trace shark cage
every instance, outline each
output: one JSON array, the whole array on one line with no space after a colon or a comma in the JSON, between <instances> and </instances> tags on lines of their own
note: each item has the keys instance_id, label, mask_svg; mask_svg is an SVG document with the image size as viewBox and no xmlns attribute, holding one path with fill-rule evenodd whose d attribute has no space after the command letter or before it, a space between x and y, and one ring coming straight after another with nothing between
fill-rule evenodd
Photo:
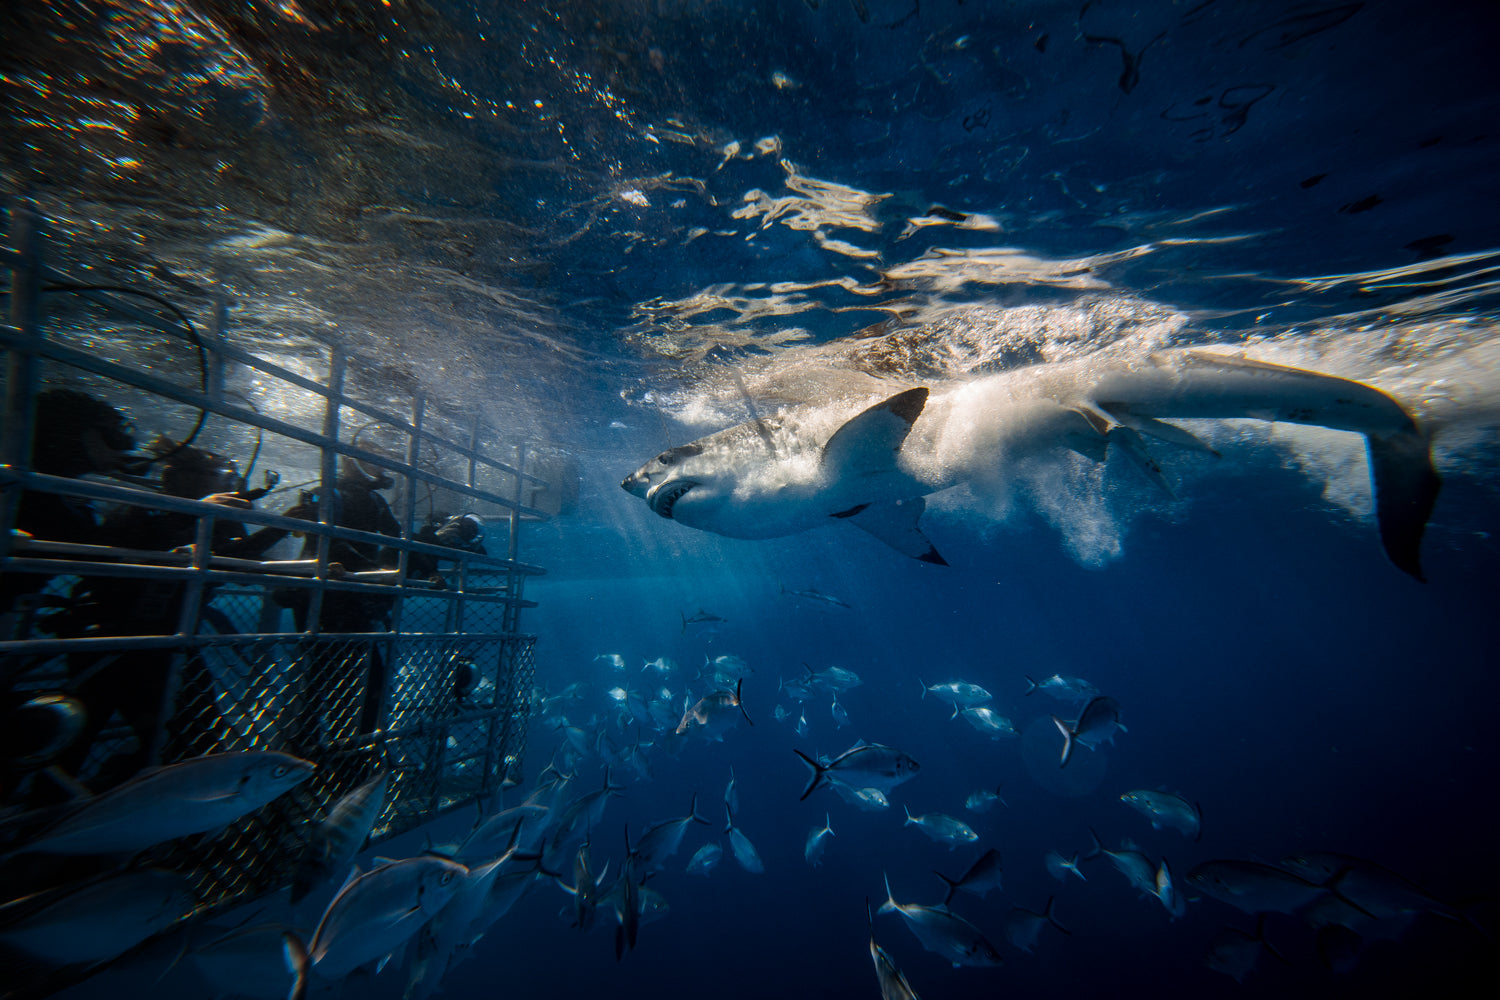
<instances>
[{"instance_id":1,"label":"shark cage","mask_svg":"<svg viewBox=\"0 0 1500 1000\"><path fill-rule=\"evenodd\" d=\"M9 212L8 323L0 329L6 359L0 457L0 854L5 900L35 889L59 863L24 846L63 814L144 771L201 755L267 750L290 752L317 765L311 779L226 828L149 847L129 864L178 871L192 880L198 915L262 896L291 882L301 843L341 797L381 772L388 776L386 799L371 839L384 840L494 793L520 773L533 676L535 637L519 630L526 580L544 571L518 560L519 527L558 512L557 492L536 474L547 462L460 409L390 388L394 379L332 341L277 342L261 328L234 335L228 298L166 272L168 293L107 285L44 264L40 216L22 202ZM206 321L201 331L177 303L188 301ZM258 459L278 469L249 484ZM276 345L257 354L231 342Z\"/></svg>"}]
</instances>

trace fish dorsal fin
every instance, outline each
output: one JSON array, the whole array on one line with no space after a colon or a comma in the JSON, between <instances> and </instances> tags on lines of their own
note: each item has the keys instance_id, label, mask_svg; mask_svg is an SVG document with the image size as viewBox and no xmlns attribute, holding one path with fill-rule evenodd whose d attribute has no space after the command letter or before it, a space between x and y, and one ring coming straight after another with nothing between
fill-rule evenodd
<instances>
[{"instance_id":1,"label":"fish dorsal fin","mask_svg":"<svg viewBox=\"0 0 1500 1000\"><path fill-rule=\"evenodd\" d=\"M824 447L821 461L824 466L837 470L841 476L866 476L892 471L895 459L912 427L924 408L928 395L927 387L918 387L898 394L870 407L843 424L833 435Z\"/></svg>"},{"instance_id":2,"label":"fish dorsal fin","mask_svg":"<svg viewBox=\"0 0 1500 1000\"><path fill-rule=\"evenodd\" d=\"M903 554L922 561L944 566L949 565L918 527L918 522L925 509L925 498L919 497L902 500L868 505L849 518L849 522Z\"/></svg>"}]
</instances>

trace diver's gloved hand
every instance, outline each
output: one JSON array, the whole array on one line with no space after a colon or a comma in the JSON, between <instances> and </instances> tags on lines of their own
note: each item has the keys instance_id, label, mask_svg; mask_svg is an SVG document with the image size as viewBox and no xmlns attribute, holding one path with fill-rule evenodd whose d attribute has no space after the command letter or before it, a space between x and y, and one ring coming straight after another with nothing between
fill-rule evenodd
<instances>
[{"instance_id":1,"label":"diver's gloved hand","mask_svg":"<svg viewBox=\"0 0 1500 1000\"><path fill-rule=\"evenodd\" d=\"M200 502L215 504L238 509L251 509L252 505L250 500L240 495L236 492L222 492L208 495L200 498Z\"/></svg>"}]
</instances>

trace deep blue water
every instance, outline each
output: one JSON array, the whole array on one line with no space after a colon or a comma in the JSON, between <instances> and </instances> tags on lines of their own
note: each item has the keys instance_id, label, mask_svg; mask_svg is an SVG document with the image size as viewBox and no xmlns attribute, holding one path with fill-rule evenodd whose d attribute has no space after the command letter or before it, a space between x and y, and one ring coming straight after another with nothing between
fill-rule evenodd
<instances>
[{"instance_id":1,"label":"deep blue water","mask_svg":"<svg viewBox=\"0 0 1500 1000\"><path fill-rule=\"evenodd\" d=\"M235 326L258 350L289 357L326 316L355 347L382 357L391 386L424 385L580 460L579 509L523 534L521 556L550 570L530 587L540 690L589 685L565 713L574 725L610 729L608 652L631 667L666 655L691 673L707 654L743 657L749 726L652 752L653 778L631 778L592 837L595 861L622 862L624 838L698 803L714 826L695 826L671 867L650 881L672 909L617 963L609 929L571 930L562 892L542 884L491 930L444 984L451 997L875 996L864 901L930 902L987 847L1003 853L1004 893L955 903L1004 953L1001 969L955 969L925 952L896 915L876 917L874 931L922 996L1448 996L1473 973L1494 977L1494 942L1472 926L1424 913L1398 940L1370 942L1351 970L1330 972L1302 920L1273 915L1265 932L1288 961L1265 955L1243 987L1203 966L1204 949L1226 925L1254 931L1255 919L1195 892L1177 921L1101 860L1084 863L1088 882L1052 880L1042 857L1130 839L1181 877L1200 861L1334 850L1385 865L1495 933L1497 538L1495 295L1487 271L1500 244L1494 6L1467 2L783 3L397 5L343 31L312 32L212 3L160 11L211 17L263 76L193 78L94 67L145 87L171 142L127 122L140 169L100 166L121 153L67 123L114 112L20 86L26 59L5 85L42 125L9 124L7 195L29 188L56 222L65 258L143 281L155 264L236 294ZM1103 508L1079 504L1048 517L1020 500L1002 518L965 503L929 512L923 526L952 567L916 564L845 525L758 543L718 539L656 517L617 484L651 455L746 417L727 374L744 375L765 406L816 398L844 368L810 354L893 316L915 328L954 320L993 355L939 371L895 370L894 382L945 381L1039 360L975 311L1099 306L1138 338L1152 308L1183 318L1173 342L1273 346L1376 382L1446 420L1437 442L1445 483L1424 545L1425 585L1386 562L1369 519L1324 496L1324 476L1296 471L1260 438L1189 470L1169 504L1112 468ZM1056 771L1027 768L1023 746L1061 742L1047 716L1065 709L1024 684L1055 672L1082 676L1119 701L1127 732L1068 766L1096 786L1060 792ZM923 765L883 812L858 812L822 791L799 803L806 772L792 752L836 754L860 738L902 747ZM822 224L818 233L879 257L831 251L804 227L736 214L755 189L782 198L804 177L879 196L866 228ZM842 698L852 725L836 731L826 696L807 703L808 735L774 719L779 683L804 667L847 666L865 681ZM1031 272L958 281L929 252L998 248L1075 265L1101 283L1086 290ZM740 788L740 824L766 861L758 876L726 857L706 881L681 871L693 851L719 834L731 765ZM952 678L984 685L1024 738L987 741L919 689ZM1165 785L1202 804L1202 841L1152 828L1117 797ZM1068 937L1045 928L1033 956L1003 942L1010 908L1040 910L1052 895ZM901 823L903 807L965 818L980 840L950 852ZM79 996L196 988L183 970L157 988L141 969L88 983ZM467 811L378 850L396 854L461 837ZM905 230L934 207L993 218L994 227ZM535 780L561 737L538 717L524 769ZM264 225L287 236L279 256L259 256L228 241ZM817 870L803 862L803 843L827 811L835 833ZM399 997L403 974L351 981L345 996ZM680 625L700 607L729 619L711 640ZM999 783L1007 805L976 817L964 797ZM200 38L170 51L189 69L219 52ZM578 762L577 795L604 781L601 759ZM1118 553L1079 553L1064 538L1118 540ZM835 594L847 610L785 596L780 587ZM681 303L715 287L725 301L699 312ZM329 23L352 14L335 4L302 4ZM1036 341L1052 349L1068 341L1051 326ZM1447 336L1474 348L1455 364Z\"/></svg>"}]
</instances>

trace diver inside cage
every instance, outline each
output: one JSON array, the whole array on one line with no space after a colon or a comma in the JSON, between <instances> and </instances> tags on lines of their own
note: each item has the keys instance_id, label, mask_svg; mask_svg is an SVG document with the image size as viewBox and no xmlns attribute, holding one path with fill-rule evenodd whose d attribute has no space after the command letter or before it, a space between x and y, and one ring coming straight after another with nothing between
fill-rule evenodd
<instances>
[{"instance_id":1,"label":"diver inside cage","mask_svg":"<svg viewBox=\"0 0 1500 1000\"><path fill-rule=\"evenodd\" d=\"M105 788L133 774L148 763L160 732L163 759L172 760L213 750L218 730L212 681L200 654L194 649L181 654L149 649L74 653L67 656L72 696L84 705L86 718L79 735L57 760L68 773L78 777L93 755L93 785ZM179 629L189 586L183 581L100 576L83 578L73 587L69 609L53 617L52 630L62 638L174 635ZM160 437L149 450L162 458L159 492L178 498L195 499L232 509L248 509L252 498L264 491L242 491L234 460ZM196 515L123 505L104 517L98 535L100 542L121 549L168 551L194 542L198 520ZM289 533L283 529L265 528L250 533L233 518L215 517L210 551L217 555L257 559ZM101 759L95 744L114 713L130 728L133 745ZM203 592L198 618L219 632L234 631L226 616L209 605L212 589ZM173 659L180 656L178 689L169 706L167 699Z\"/></svg>"},{"instance_id":2,"label":"diver inside cage","mask_svg":"<svg viewBox=\"0 0 1500 1000\"><path fill-rule=\"evenodd\" d=\"M37 395L33 425L31 468L45 475L74 479L89 475L106 475L140 467L141 459L131 454L136 444L131 424L118 409L91 395L77 390L52 388ZM88 499L23 490L18 500L13 528L27 537L50 541L104 545L98 513ZM54 602L41 595L50 577L40 573L6 573L0 580L0 614L4 620L3 638L26 638L38 615Z\"/></svg>"},{"instance_id":3,"label":"diver inside cage","mask_svg":"<svg viewBox=\"0 0 1500 1000\"><path fill-rule=\"evenodd\" d=\"M320 744L343 741L378 729L387 683L387 667L377 643L367 640L343 641L319 638L310 641L301 659L304 704L289 739L292 746L305 752ZM398 538L402 530L381 492L395 484L382 469L372 474L352 459L344 458L329 503L333 525ZM366 633L389 630L393 597L328 589L323 594L317 629L323 634ZM327 560L349 574L386 568L383 548L375 544L334 538L328 541ZM308 632L311 598L308 588L280 588L271 595L278 605L291 611L297 632ZM299 503L283 512L288 517L315 521L320 506L318 494L304 492ZM303 544L302 558L317 558L318 537L308 533Z\"/></svg>"}]
</instances>

